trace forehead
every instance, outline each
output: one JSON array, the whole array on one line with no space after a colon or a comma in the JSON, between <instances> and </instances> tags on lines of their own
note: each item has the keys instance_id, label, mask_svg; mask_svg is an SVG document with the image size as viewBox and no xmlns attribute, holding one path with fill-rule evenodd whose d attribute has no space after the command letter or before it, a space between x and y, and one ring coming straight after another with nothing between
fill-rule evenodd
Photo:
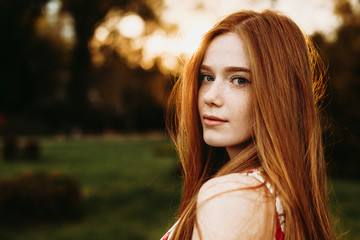
<instances>
[{"instance_id":1,"label":"forehead","mask_svg":"<svg viewBox=\"0 0 360 240\"><path fill-rule=\"evenodd\" d=\"M248 53L243 41L237 34L233 33L226 33L221 35L220 35L213 39L208 47L205 52L204 58L202 64L207 65L213 67L218 66L216 67L239 66L249 68L250 66L249 60Z\"/></svg>"}]
</instances>

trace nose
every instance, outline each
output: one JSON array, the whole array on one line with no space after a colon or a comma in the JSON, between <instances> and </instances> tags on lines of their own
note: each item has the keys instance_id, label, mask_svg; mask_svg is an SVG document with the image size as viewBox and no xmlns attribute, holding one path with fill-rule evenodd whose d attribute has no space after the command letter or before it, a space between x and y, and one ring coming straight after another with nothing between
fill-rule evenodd
<instances>
[{"instance_id":1,"label":"nose","mask_svg":"<svg viewBox=\"0 0 360 240\"><path fill-rule=\"evenodd\" d=\"M203 96L204 103L210 106L215 106L219 107L223 105L223 87L221 84L222 81L219 78L216 82L216 80L206 88L206 89Z\"/></svg>"}]
</instances>

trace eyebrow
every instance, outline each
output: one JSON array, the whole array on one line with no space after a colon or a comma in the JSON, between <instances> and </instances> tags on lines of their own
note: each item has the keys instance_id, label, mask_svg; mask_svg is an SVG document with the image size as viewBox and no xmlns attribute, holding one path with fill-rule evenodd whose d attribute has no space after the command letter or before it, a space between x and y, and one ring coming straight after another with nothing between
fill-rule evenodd
<instances>
[{"instance_id":1,"label":"eyebrow","mask_svg":"<svg viewBox=\"0 0 360 240\"><path fill-rule=\"evenodd\" d=\"M225 68L225 72L246 72L251 73L250 69L243 67L231 66L229 66ZM201 70L205 70L210 71L211 69L212 68L206 65L201 65L200 68Z\"/></svg>"}]
</instances>

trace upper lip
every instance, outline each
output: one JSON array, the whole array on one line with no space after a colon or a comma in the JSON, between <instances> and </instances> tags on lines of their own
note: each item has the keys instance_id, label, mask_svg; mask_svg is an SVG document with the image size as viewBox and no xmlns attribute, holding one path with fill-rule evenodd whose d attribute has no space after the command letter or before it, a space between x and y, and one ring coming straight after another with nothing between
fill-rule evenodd
<instances>
[{"instance_id":1,"label":"upper lip","mask_svg":"<svg viewBox=\"0 0 360 240\"><path fill-rule=\"evenodd\" d=\"M217 121L221 121L225 122L228 120L223 119L213 115L204 114L203 117L205 119L207 119Z\"/></svg>"}]
</instances>

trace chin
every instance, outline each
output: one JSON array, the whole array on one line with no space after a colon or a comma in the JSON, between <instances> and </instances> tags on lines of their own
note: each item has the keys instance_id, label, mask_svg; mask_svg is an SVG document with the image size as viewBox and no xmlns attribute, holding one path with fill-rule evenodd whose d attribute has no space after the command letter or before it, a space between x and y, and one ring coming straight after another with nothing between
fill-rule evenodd
<instances>
[{"instance_id":1,"label":"chin","mask_svg":"<svg viewBox=\"0 0 360 240\"><path fill-rule=\"evenodd\" d=\"M219 143L209 142L205 141L206 144L212 147L225 147L227 146L221 143Z\"/></svg>"},{"instance_id":2,"label":"chin","mask_svg":"<svg viewBox=\"0 0 360 240\"><path fill-rule=\"evenodd\" d=\"M204 136L204 142L208 145L214 147L227 147L240 145L246 142L251 138L250 134L240 138L230 138L232 139L226 138L221 138L221 136Z\"/></svg>"},{"instance_id":3,"label":"chin","mask_svg":"<svg viewBox=\"0 0 360 240\"><path fill-rule=\"evenodd\" d=\"M208 138L204 137L204 142L208 145L214 147L226 147L227 145L227 141L225 141L219 138Z\"/></svg>"}]
</instances>

